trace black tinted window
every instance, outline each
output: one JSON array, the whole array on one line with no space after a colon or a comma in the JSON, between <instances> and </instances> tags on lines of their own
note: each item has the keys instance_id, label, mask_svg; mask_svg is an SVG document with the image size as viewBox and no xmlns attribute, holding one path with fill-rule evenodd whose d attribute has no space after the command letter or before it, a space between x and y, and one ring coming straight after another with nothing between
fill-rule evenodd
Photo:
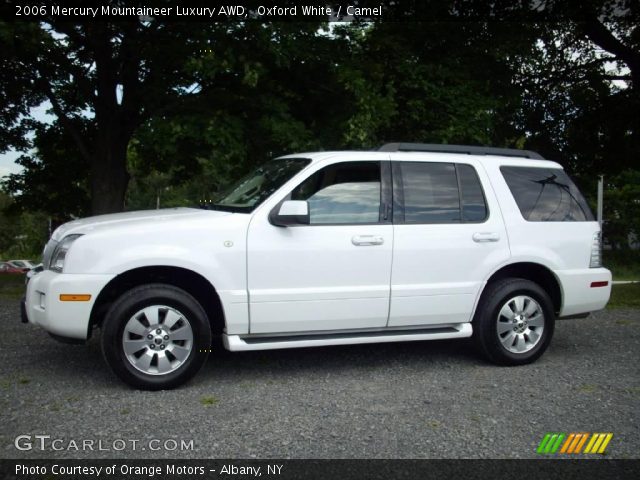
<instances>
[{"instance_id":1,"label":"black tinted window","mask_svg":"<svg viewBox=\"0 0 640 480\"><path fill-rule=\"evenodd\" d=\"M527 167L501 167L501 171L524 218L529 221L593 221L594 217L584 198L575 185L562 169Z\"/></svg>"},{"instance_id":2,"label":"black tinted window","mask_svg":"<svg viewBox=\"0 0 640 480\"><path fill-rule=\"evenodd\" d=\"M472 166L464 164L457 164L456 168L460 184L462 211L462 217L464 222L480 222L486 219L487 215L487 209L484 194L479 179L475 170Z\"/></svg>"},{"instance_id":3,"label":"black tinted window","mask_svg":"<svg viewBox=\"0 0 640 480\"><path fill-rule=\"evenodd\" d=\"M373 223L378 222L381 199L380 166L379 162L346 162L329 166L317 172L293 190L291 200L305 200L309 203L310 224L342 224Z\"/></svg>"},{"instance_id":4,"label":"black tinted window","mask_svg":"<svg viewBox=\"0 0 640 480\"><path fill-rule=\"evenodd\" d=\"M460 223L461 219L460 210L460 203L455 165L448 163L398 162L398 168L395 170L400 172L404 201L404 223Z\"/></svg>"}]
</instances>

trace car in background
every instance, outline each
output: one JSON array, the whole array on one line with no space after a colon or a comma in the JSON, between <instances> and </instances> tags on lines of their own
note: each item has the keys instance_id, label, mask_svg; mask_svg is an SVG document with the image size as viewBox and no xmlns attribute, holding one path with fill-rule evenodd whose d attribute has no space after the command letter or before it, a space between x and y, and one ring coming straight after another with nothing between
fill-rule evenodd
<instances>
[{"instance_id":1,"label":"car in background","mask_svg":"<svg viewBox=\"0 0 640 480\"><path fill-rule=\"evenodd\" d=\"M11 266L11 267L19 269L23 273L25 273L32 269L36 267L35 263L29 260L8 260L10 261L5 262Z\"/></svg>"},{"instance_id":2,"label":"car in background","mask_svg":"<svg viewBox=\"0 0 640 480\"><path fill-rule=\"evenodd\" d=\"M1 262L0 265L0 274L21 274L25 273L24 269L15 267L8 262Z\"/></svg>"}]
</instances>

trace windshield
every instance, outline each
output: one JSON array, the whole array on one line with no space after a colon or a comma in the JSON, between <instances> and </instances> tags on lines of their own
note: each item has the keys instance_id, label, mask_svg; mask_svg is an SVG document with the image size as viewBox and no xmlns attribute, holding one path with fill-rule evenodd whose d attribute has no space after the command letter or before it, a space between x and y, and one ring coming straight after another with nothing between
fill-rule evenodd
<instances>
[{"instance_id":1,"label":"windshield","mask_svg":"<svg viewBox=\"0 0 640 480\"><path fill-rule=\"evenodd\" d=\"M214 201L210 208L246 213L250 212L306 166L310 163L310 159L294 158L272 160L266 163L241 179L233 184L230 188Z\"/></svg>"}]
</instances>

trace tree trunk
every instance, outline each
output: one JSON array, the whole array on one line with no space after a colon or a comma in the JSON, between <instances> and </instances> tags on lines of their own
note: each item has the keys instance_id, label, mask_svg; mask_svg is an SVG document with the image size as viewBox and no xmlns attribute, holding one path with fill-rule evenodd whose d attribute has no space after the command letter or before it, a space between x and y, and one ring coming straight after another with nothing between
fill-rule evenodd
<instances>
[{"instance_id":1,"label":"tree trunk","mask_svg":"<svg viewBox=\"0 0 640 480\"><path fill-rule=\"evenodd\" d=\"M121 212L124 207L124 203L129 177L127 170L126 153L129 139L121 134L111 138L110 132L100 132L97 147L91 163L91 211L93 215Z\"/></svg>"},{"instance_id":2,"label":"tree trunk","mask_svg":"<svg viewBox=\"0 0 640 480\"><path fill-rule=\"evenodd\" d=\"M614 55L616 59L625 62L630 71L632 80L632 87L637 90L640 83L640 52L631 46L625 44L621 41L602 23L594 16L591 20L586 22L583 27L584 32L589 39L604 50Z\"/></svg>"},{"instance_id":3,"label":"tree trunk","mask_svg":"<svg viewBox=\"0 0 640 480\"><path fill-rule=\"evenodd\" d=\"M96 78L95 119L97 127L97 137L94 151L91 160L91 210L93 215L121 212L124 208L124 201L128 183L127 162L127 147L133 132L131 114L126 115L118 101L117 95L119 65L114 53L112 42L113 33L108 24L98 23L89 25L87 33L94 51L96 70Z\"/></svg>"}]
</instances>

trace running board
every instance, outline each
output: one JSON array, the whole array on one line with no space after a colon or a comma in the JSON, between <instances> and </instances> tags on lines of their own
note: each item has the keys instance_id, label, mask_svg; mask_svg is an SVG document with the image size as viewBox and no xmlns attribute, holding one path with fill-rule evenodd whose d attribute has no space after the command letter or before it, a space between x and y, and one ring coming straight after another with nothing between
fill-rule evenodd
<instances>
[{"instance_id":1,"label":"running board","mask_svg":"<svg viewBox=\"0 0 640 480\"><path fill-rule=\"evenodd\" d=\"M297 348L342 345L380 343L433 340L449 339L470 337L472 333L472 327L470 323L462 323L438 326L431 328L400 330L385 330L342 333L305 334L293 334L281 336L267 336L263 335L249 336L231 335L223 334L223 341L225 348L232 351L269 350L274 349Z\"/></svg>"}]
</instances>

